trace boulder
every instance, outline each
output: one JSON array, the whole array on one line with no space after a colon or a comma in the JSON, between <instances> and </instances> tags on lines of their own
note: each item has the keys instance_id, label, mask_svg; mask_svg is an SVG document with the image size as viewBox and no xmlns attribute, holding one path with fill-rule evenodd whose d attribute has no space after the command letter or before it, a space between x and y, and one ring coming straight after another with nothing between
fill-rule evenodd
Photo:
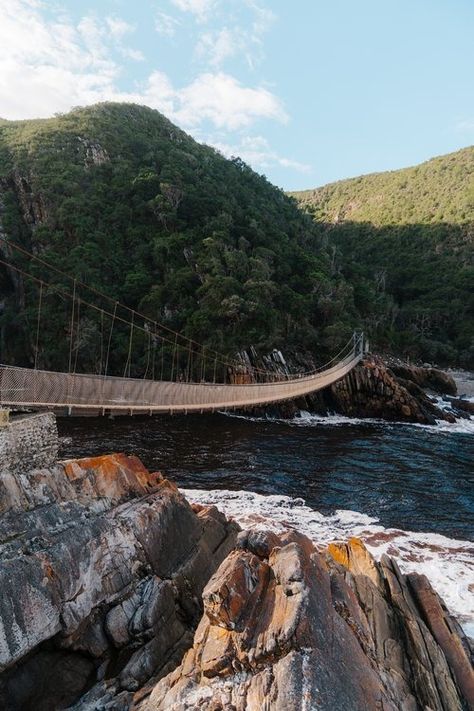
<instances>
[{"instance_id":1,"label":"boulder","mask_svg":"<svg viewBox=\"0 0 474 711\"><path fill-rule=\"evenodd\" d=\"M381 563L376 563L358 539L329 546L326 555L317 552L311 542L299 533L291 532L276 539L273 532L258 556L255 545L246 550L245 545L253 536L241 537L240 548L230 554L210 580L203 593L204 613L195 634L193 646L176 669L158 682L147 698L137 698L133 707L142 711L183 711L187 709L243 711L319 709L323 711L422 711L460 711L472 704L472 674L465 639L425 579L418 584L401 574L394 562L387 558Z\"/></svg>"},{"instance_id":2,"label":"boulder","mask_svg":"<svg viewBox=\"0 0 474 711\"><path fill-rule=\"evenodd\" d=\"M441 394L445 394L455 396L457 392L457 387L455 381L448 373L433 367L422 367L399 363L394 363L390 366L393 373L399 378L413 382L422 388L431 390Z\"/></svg>"},{"instance_id":3,"label":"boulder","mask_svg":"<svg viewBox=\"0 0 474 711\"><path fill-rule=\"evenodd\" d=\"M104 679L115 686L114 696L122 692L129 695L152 678L171 671L190 644L203 609L201 595L206 582L236 543L238 528L211 506L195 512L174 485L159 474L149 472L137 458L115 453L107 456L60 462L48 470L3 470L0 478L10 484L0 488L3 513L0 517L0 704L6 711L59 708L72 703L87 689Z\"/></svg>"}]
</instances>

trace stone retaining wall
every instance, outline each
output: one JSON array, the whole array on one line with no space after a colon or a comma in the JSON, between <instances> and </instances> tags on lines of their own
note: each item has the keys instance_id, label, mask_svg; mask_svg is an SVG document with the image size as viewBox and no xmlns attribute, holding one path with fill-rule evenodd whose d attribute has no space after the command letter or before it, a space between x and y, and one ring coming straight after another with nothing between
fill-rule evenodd
<instances>
[{"instance_id":1,"label":"stone retaining wall","mask_svg":"<svg viewBox=\"0 0 474 711\"><path fill-rule=\"evenodd\" d=\"M34 469L51 467L57 462L59 442L55 415L49 413L35 414L13 417L8 424L0 429L0 478L6 473L23 473Z\"/></svg>"}]
</instances>

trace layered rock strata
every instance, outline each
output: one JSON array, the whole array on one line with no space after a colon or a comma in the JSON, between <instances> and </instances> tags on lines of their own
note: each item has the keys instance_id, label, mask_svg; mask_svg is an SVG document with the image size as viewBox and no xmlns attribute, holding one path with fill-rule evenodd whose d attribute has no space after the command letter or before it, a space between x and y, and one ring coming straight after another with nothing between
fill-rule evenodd
<instances>
[{"instance_id":1,"label":"layered rock strata","mask_svg":"<svg viewBox=\"0 0 474 711\"><path fill-rule=\"evenodd\" d=\"M337 413L352 417L375 418L424 424L435 424L438 419L453 422L458 417L466 416L468 408L455 405L459 401L451 400L453 411L449 412L439 407L434 399L423 388L442 394L455 395L457 386L450 376L436 369L397 365L391 366L378 356L369 355L344 378L327 388L299 400L281 403L267 408L253 408L252 413L259 415L268 414L280 417L294 417L300 409L323 415ZM258 379L256 368L264 368L275 373L275 377L288 376L290 372L298 372L299 366L306 370L316 367L310 358L302 367L299 359L289 365L280 352L276 351L262 362L252 350L242 356L242 369L231 377L236 382L249 382Z\"/></svg>"},{"instance_id":2,"label":"layered rock strata","mask_svg":"<svg viewBox=\"0 0 474 711\"><path fill-rule=\"evenodd\" d=\"M180 711L188 709L231 711L463 711L474 711L474 678L470 644L424 576L401 574L395 562L387 557L376 563L357 538L318 552L308 538L292 530L282 535L259 530L241 531L213 507L190 506L175 486L160 474L150 473L136 457L118 454L55 463L54 419L46 415L12 422L0 450L0 708L10 711ZM37 450L34 469L19 455Z\"/></svg>"},{"instance_id":3,"label":"layered rock strata","mask_svg":"<svg viewBox=\"0 0 474 711\"><path fill-rule=\"evenodd\" d=\"M202 611L201 593L207 581L235 544L237 528L213 507L194 511L174 485L158 474L149 473L137 458L119 454L57 463L54 467L33 469L2 467L0 497L0 707L6 711L48 710L66 708L87 690L99 683L101 695L119 698L127 708L134 691L151 677L158 678L175 667L190 644Z\"/></svg>"},{"instance_id":4,"label":"layered rock strata","mask_svg":"<svg viewBox=\"0 0 474 711\"><path fill-rule=\"evenodd\" d=\"M188 709L242 711L301 711L305 710L342 711L457 711L474 708L474 678L467 641L457 625L423 576L401 574L395 562L387 557L377 564L358 540L330 546L325 556L317 552L309 540L294 532L278 537L273 533L246 532L240 535L239 548L229 555L204 590L204 614L195 634L193 647L186 653L180 666L159 682L147 700L137 704L140 711L182 711Z\"/></svg>"}]
</instances>

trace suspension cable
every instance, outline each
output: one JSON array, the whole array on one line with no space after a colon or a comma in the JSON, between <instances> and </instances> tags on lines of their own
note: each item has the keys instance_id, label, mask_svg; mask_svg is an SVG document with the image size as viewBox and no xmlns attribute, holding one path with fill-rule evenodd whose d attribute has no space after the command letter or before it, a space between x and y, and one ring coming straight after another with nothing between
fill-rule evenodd
<instances>
[{"instance_id":1,"label":"suspension cable","mask_svg":"<svg viewBox=\"0 0 474 711\"><path fill-rule=\"evenodd\" d=\"M70 335L69 354L69 358L68 373L71 373L72 359L73 334L74 328L75 305L76 293L76 280L74 280L73 294L72 299L72 306L70 328Z\"/></svg>"},{"instance_id":2,"label":"suspension cable","mask_svg":"<svg viewBox=\"0 0 474 711\"><path fill-rule=\"evenodd\" d=\"M103 358L104 352L103 354L104 344L104 314L102 309L101 311L101 326L100 347L100 365L99 370L100 374L102 374L103 362Z\"/></svg>"},{"instance_id":3,"label":"suspension cable","mask_svg":"<svg viewBox=\"0 0 474 711\"><path fill-rule=\"evenodd\" d=\"M108 343L104 373L104 377L107 377L108 369L109 358L111 343L115 319L116 315L117 303L116 301L114 308L109 336Z\"/></svg>"},{"instance_id":4,"label":"suspension cable","mask_svg":"<svg viewBox=\"0 0 474 711\"><path fill-rule=\"evenodd\" d=\"M80 345L80 309L81 301L78 297L77 314L77 320L76 339L76 343L74 363L74 368L73 373L76 374L78 356Z\"/></svg>"},{"instance_id":5,"label":"suspension cable","mask_svg":"<svg viewBox=\"0 0 474 711\"><path fill-rule=\"evenodd\" d=\"M114 299L101 291L79 280L43 259L32 253L23 247L9 240L0 235L0 241L1 241L49 269L75 283L79 286L86 289L112 303L116 303ZM144 314L135 311L136 315L155 325L155 326L173 335L177 334L179 337L195 346L201 347L200 343L169 327ZM213 352L225 363L222 359L227 357L223 354L213 349L209 349ZM120 304L123 308L133 313L134 309L123 304ZM231 363L232 366L238 363Z\"/></svg>"},{"instance_id":6,"label":"suspension cable","mask_svg":"<svg viewBox=\"0 0 474 711\"><path fill-rule=\"evenodd\" d=\"M128 367L128 377L130 377L131 358L132 344L133 337L134 319L134 313L132 310L132 320L130 324L130 333L129 346L127 360L125 366L124 373L124 377L126 377L127 375L127 369Z\"/></svg>"},{"instance_id":7,"label":"suspension cable","mask_svg":"<svg viewBox=\"0 0 474 711\"><path fill-rule=\"evenodd\" d=\"M36 337L35 348L34 367L35 371L37 369L38 359L39 345L40 325L42 304L43 288L43 284L41 281L40 285L39 298L37 320L37 324Z\"/></svg>"},{"instance_id":8,"label":"suspension cable","mask_svg":"<svg viewBox=\"0 0 474 711\"><path fill-rule=\"evenodd\" d=\"M159 336L163 341L173 345L174 349L171 380L173 380L175 365L175 357L177 349L181 347L178 343L178 338L186 340L191 350L195 351L194 345L203 348L199 343L135 311L129 307L123 305L114 300L114 310L111 312L85 300L81 300L83 305L112 318L112 323L107 352L106 365L107 374L113 325L115 321L127 324L129 327L131 322L117 314L117 309L119 305L137 315L144 318L146 322L175 335L174 341L161 334ZM338 359L343 352L352 344L352 351L355 346L353 336L348 343L327 363L312 370L301 372L295 377L306 377L325 369ZM208 349L209 353L214 354L214 381L216 383L217 363L226 367L240 367L244 364L240 361L230 362L226 359L218 357L222 355L213 349ZM0 257L0 263L42 286L49 284ZM71 320L73 325L75 308L75 293L77 285L84 285L63 272L63 275L74 282L73 295L55 284L56 293L73 300L73 307ZM275 371L252 366L252 371L257 374L274 375ZM0 236L0 240L5 242L29 255L31 254ZM111 297L106 296L91 287L83 286L111 301ZM72 365L72 353L70 340L69 373ZM149 331L145 328L134 323L134 327L141 331ZM62 272L38 258L43 263L58 272ZM71 338L73 328L71 326ZM35 259L35 255L30 255Z\"/></svg>"}]
</instances>

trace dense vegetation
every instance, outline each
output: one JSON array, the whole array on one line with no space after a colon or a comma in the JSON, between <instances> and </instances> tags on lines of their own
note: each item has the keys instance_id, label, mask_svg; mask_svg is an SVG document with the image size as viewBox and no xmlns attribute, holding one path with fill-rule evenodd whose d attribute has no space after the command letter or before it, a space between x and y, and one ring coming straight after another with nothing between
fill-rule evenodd
<instances>
[{"instance_id":1,"label":"dense vegetation","mask_svg":"<svg viewBox=\"0 0 474 711\"><path fill-rule=\"evenodd\" d=\"M8 240L21 244L68 273L133 308L226 353L251 345L263 350L276 347L313 349L322 357L342 345L357 322L350 288L341 274L331 272L331 258L309 216L300 211L294 201L238 159L228 161L210 147L200 145L154 110L130 104L101 104L45 120L0 123L0 220ZM68 361L68 341L74 330L73 362L88 370L101 370L110 323L83 303L96 298L78 287L80 313L71 316L71 306L60 290L72 291L73 285L65 278L27 260L0 243L2 254L54 286L43 289L38 361L41 368L64 368ZM3 266L0 274L3 303L0 317L2 360L32 364L36 347L38 288ZM127 327L118 323L113 334L111 364L116 373L122 371L129 344ZM136 337L133 345L141 360L128 367L132 374L142 372L148 357L144 333Z\"/></svg>"},{"instance_id":2,"label":"dense vegetation","mask_svg":"<svg viewBox=\"0 0 474 711\"><path fill-rule=\"evenodd\" d=\"M459 364L473 368L474 361L474 149L471 147L409 169L365 176L332 184L319 189L293 194L312 216L321 236L332 251L332 267L353 286L355 306L374 344L379 348L442 364Z\"/></svg>"}]
</instances>

